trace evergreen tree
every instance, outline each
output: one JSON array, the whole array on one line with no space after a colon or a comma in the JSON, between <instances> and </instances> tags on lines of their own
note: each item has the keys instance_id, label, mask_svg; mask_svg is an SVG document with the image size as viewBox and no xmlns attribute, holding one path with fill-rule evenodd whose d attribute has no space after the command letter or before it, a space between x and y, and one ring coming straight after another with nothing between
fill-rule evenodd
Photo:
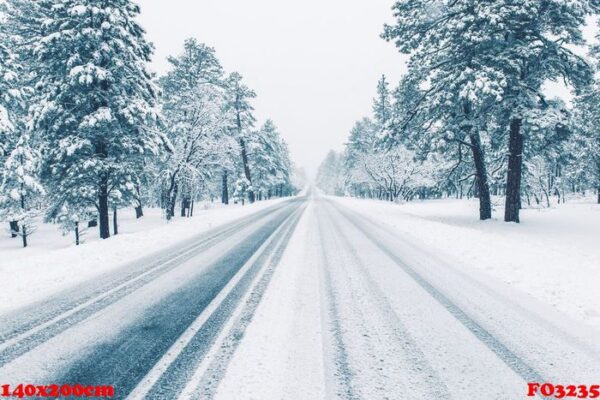
<instances>
[{"instance_id":1,"label":"evergreen tree","mask_svg":"<svg viewBox=\"0 0 600 400\"><path fill-rule=\"evenodd\" d=\"M36 2L37 10L31 13L31 3L18 0L9 0L13 8L10 17L15 25L20 22L20 29L29 35L26 49L39 80L35 85L42 99L33 107L33 126L43 140L42 151L42 178L48 190L49 209L48 217L53 220L75 225L83 212L93 208L97 212L101 238L109 238L109 204L112 198L115 204L130 197L135 189L134 164L160 153L167 141L153 127L157 120L156 103L156 90L146 66L150 59L153 47L144 39L144 31L135 20L140 11L138 6L130 0L61 0L50 2Z\"/></svg>"},{"instance_id":2,"label":"evergreen tree","mask_svg":"<svg viewBox=\"0 0 600 400\"><path fill-rule=\"evenodd\" d=\"M238 73L234 72L228 76L227 83L228 109L231 110L233 116L232 127L239 143L241 154L241 161L246 182L241 185L245 187L244 193L248 193L249 199L251 203L255 201L255 193L252 184L252 176L249 163L247 142L251 141L252 129L256 120L252 113L254 109L250 103L250 100L256 97L256 93L242 83L242 76Z\"/></svg>"},{"instance_id":3,"label":"evergreen tree","mask_svg":"<svg viewBox=\"0 0 600 400\"><path fill-rule=\"evenodd\" d=\"M19 229L13 232L17 233L22 237L23 247L28 247L27 237L32 234L35 228L35 219L37 213L32 204L39 196L44 194L44 190L37 179L39 158L37 153L31 148L29 135L22 134L4 164L4 170L0 187L0 220L17 222Z\"/></svg>"},{"instance_id":4,"label":"evergreen tree","mask_svg":"<svg viewBox=\"0 0 600 400\"><path fill-rule=\"evenodd\" d=\"M389 83L388 83L385 75L382 75L377 86L377 95L373 101L373 113L375 121L379 126L382 132L390 121L392 116L392 111L391 94L389 88Z\"/></svg>"},{"instance_id":5,"label":"evergreen tree","mask_svg":"<svg viewBox=\"0 0 600 400\"><path fill-rule=\"evenodd\" d=\"M275 194L281 196L284 189L290 187L291 163L287 146L281 137L273 121L267 120L258 132L253 136L253 140L250 144L250 163L252 168L253 178L253 187L259 200L265 197L270 197Z\"/></svg>"},{"instance_id":6,"label":"evergreen tree","mask_svg":"<svg viewBox=\"0 0 600 400\"><path fill-rule=\"evenodd\" d=\"M184 44L184 52L177 57L170 57L171 70L160 80L163 91L163 112L172 148L166 158L162 173L164 203L167 219L174 217L176 204L178 196L182 198L182 216L191 208L194 195L199 191L198 184L210 175L210 170L215 164L213 155L219 153L216 145L225 133L230 118L225 107L221 81L223 71L213 49L192 39L187 39Z\"/></svg>"}]
</instances>

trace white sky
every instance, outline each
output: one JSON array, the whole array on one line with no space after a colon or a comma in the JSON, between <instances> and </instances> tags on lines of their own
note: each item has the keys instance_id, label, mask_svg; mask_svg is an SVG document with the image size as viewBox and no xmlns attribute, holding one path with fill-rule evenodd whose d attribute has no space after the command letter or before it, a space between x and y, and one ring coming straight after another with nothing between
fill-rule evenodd
<instances>
[{"instance_id":1,"label":"white sky","mask_svg":"<svg viewBox=\"0 0 600 400\"><path fill-rule=\"evenodd\" d=\"M154 70L163 74L168 68L166 56L180 53L185 38L192 37L216 49L217 55L227 72L238 71L244 76L247 84L256 91L258 96L254 104L260 124L267 118L273 119L290 147L294 161L312 176L330 148L341 149L355 121L370 113L377 81L384 72L392 82L397 82L404 70L403 58L392 45L379 38L384 23L392 21L392 0L311 0L295 1L273 0L137 0L142 9L140 21L148 33L148 39L155 44Z\"/></svg>"}]
</instances>

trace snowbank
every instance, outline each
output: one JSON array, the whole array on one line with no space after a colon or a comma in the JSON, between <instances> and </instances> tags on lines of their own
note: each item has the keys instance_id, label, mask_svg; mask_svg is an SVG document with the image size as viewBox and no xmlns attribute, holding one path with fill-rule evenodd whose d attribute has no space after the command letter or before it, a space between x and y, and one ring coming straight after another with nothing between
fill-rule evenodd
<instances>
[{"instance_id":1,"label":"snowbank","mask_svg":"<svg viewBox=\"0 0 600 400\"><path fill-rule=\"evenodd\" d=\"M476 268L572 316L600 329L600 205L594 204L592 199L569 202L551 209L535 210L522 210L522 224L509 224L497 219L478 221L478 201L460 200L431 200L398 205L385 202L344 198L331 198L336 201L362 214L367 215L397 230L398 234L421 243L432 250L447 256L457 264L465 268Z\"/></svg>"},{"instance_id":2,"label":"snowbank","mask_svg":"<svg viewBox=\"0 0 600 400\"><path fill-rule=\"evenodd\" d=\"M256 212L284 200L277 199L244 206L238 205L223 206L209 203L195 207L195 216L189 219L177 218L168 224L164 219L160 209L145 209L145 217L136 221L133 209L120 211L119 234L104 241L99 240L97 228L91 228L86 233L83 245L77 246L73 244L73 235L62 236L56 225L40 224L39 229L29 238L30 247L22 249L20 238L10 238L6 233L0 239L0 281L2 285L0 292L0 313L19 308L130 262L152 252L159 251L216 226Z\"/></svg>"}]
</instances>

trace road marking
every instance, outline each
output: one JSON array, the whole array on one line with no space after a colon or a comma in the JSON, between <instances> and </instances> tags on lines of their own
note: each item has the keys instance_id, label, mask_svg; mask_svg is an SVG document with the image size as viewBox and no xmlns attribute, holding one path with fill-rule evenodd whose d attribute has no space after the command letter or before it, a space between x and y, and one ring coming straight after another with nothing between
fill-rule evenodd
<instances>
[{"instance_id":1,"label":"road marking","mask_svg":"<svg viewBox=\"0 0 600 400\"><path fill-rule=\"evenodd\" d=\"M217 338L188 382L178 398L178 400L189 400L194 398L194 394L199 388L202 379L214 360L224 342L229 336L234 326L238 324L240 315L242 314L250 298L254 293L257 286L277 255L282 244L284 244L286 237L294 225L286 226L287 231L282 233L274 246L273 250L268 256L263 265L260 267L261 271L255 276L249 289L239 301L231 317L223 327ZM282 225L283 226L289 223L299 212L295 211Z\"/></svg>"},{"instance_id":2,"label":"road marking","mask_svg":"<svg viewBox=\"0 0 600 400\"><path fill-rule=\"evenodd\" d=\"M253 221L243 221L211 235L200 242L192 245L182 252L173 257L160 262L146 271L112 288L107 291L84 302L64 312L5 341L0 344L0 354L15 345L50 327L107 298L117 292L130 286L143 279L149 275L171 265L177 266L177 262L202 248L223 238L222 237L231 231L251 225ZM9 356L7 360L0 360L0 366L5 365L13 360ZM41 342L35 345L38 346L51 338L46 338ZM259 220L267 215L261 212ZM280 208L278 204L275 209L277 212Z\"/></svg>"},{"instance_id":3,"label":"road marking","mask_svg":"<svg viewBox=\"0 0 600 400\"><path fill-rule=\"evenodd\" d=\"M143 379L138 384L127 397L128 400L144 400L153 387L168 368L176 359L210 317L219 307L223 301L270 244L277 238L277 234L286 226L289 218L296 213L292 213L291 216L286 218L283 222L246 262L201 313L196 319L171 346Z\"/></svg>"}]
</instances>

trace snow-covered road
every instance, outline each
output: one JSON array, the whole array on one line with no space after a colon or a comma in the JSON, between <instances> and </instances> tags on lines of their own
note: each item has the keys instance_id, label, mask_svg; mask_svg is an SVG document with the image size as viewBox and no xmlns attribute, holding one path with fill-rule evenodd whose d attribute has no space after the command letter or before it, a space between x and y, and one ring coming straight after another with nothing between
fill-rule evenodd
<instances>
[{"instance_id":1,"label":"snow-covered road","mask_svg":"<svg viewBox=\"0 0 600 400\"><path fill-rule=\"evenodd\" d=\"M334 200L312 195L284 202L214 230L172 252L163 253L56 296L46 302L0 318L0 382L75 383L115 386L118 398L191 399L513 399L526 398L527 382L553 382L559 384L597 384L600 376L600 338L598 333L480 272L455 265L425 246L401 239L391 228Z\"/></svg>"}]
</instances>

